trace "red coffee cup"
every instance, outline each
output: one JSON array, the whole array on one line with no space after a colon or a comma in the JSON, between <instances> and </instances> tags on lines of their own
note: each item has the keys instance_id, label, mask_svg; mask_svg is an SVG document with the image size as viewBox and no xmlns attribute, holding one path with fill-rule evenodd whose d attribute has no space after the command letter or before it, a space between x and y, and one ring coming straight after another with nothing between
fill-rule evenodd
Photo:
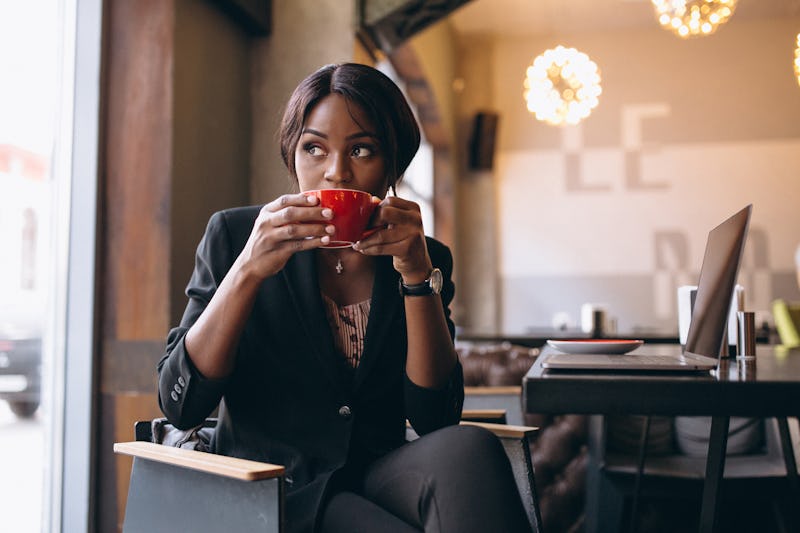
<instances>
[{"instance_id":1,"label":"red coffee cup","mask_svg":"<svg viewBox=\"0 0 800 533\"><path fill-rule=\"evenodd\" d=\"M362 238L368 235L367 228L370 218L377 204L373 203L371 194L363 191L348 189L323 189L305 191L304 194L315 196L319 199L319 206L330 208L334 215L330 223L335 226L335 232L331 238L331 242L324 248L340 248L349 247Z\"/></svg>"}]
</instances>

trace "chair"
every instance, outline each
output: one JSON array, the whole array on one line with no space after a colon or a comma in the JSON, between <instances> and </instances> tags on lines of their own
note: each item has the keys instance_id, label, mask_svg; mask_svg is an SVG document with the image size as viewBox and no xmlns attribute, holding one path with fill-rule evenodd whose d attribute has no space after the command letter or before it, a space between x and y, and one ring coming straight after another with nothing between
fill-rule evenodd
<instances>
[{"instance_id":1,"label":"chair","mask_svg":"<svg viewBox=\"0 0 800 533\"><path fill-rule=\"evenodd\" d=\"M590 420L590 444L589 491L592 496L587 503L586 531L611 531L646 530L635 526L636 517L631 515L636 512L640 494L665 499L700 500L706 465L706 456L690 456L674 453L644 458L646 456L608 450L607 417L593 416ZM753 501L767 494L774 496L776 502L790 492L784 450L787 446L788 428L786 419L764 419L764 444L757 453L742 455L731 455L726 458L723 480L724 494L728 497ZM793 520L774 503L771 510L777 526L784 525L785 520ZM668 526L661 524L659 531L669 531ZM640 446L648 446L643 434ZM628 523L622 523L627 514Z\"/></svg>"},{"instance_id":2,"label":"chair","mask_svg":"<svg viewBox=\"0 0 800 533\"><path fill-rule=\"evenodd\" d=\"M171 427L164 418L153 421L136 422L136 442L114 443L114 451L134 457L123 528L124 533L148 533L171 532L175 530L175 508L182 509L180 524L182 530L197 532L233 531L238 532L283 532L284 470L282 466L217 455L189 448L202 448L217 421L208 418L203 426L185 433ZM541 533L541 519L536 498L533 467L530 455L530 440L537 430L530 427L478 422L472 420L505 420L505 413L495 411L468 411L464 412L463 424L480 425L490 430L499 437L511 462L514 476L534 532ZM415 437L412 429L408 437ZM169 442L172 446L160 442Z\"/></svg>"}]
</instances>

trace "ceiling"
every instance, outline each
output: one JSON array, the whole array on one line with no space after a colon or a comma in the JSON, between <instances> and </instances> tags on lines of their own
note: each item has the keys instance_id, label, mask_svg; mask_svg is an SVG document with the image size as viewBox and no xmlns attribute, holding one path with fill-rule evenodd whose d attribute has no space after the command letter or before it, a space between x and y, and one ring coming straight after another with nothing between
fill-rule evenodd
<instances>
[{"instance_id":1,"label":"ceiling","mask_svg":"<svg viewBox=\"0 0 800 533\"><path fill-rule=\"evenodd\" d=\"M459 34L472 34L535 35L559 32L608 31L625 28L646 27L657 23L651 0L472 0L451 14L450 19ZM754 19L793 16L800 16L800 0L739 0L733 17Z\"/></svg>"}]
</instances>

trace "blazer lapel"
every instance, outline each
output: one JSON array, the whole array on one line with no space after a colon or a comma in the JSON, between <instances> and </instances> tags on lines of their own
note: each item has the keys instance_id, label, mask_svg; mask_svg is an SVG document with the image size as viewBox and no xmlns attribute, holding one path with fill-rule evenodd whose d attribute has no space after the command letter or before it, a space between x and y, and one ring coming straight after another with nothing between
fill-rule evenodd
<instances>
[{"instance_id":1,"label":"blazer lapel","mask_svg":"<svg viewBox=\"0 0 800 533\"><path fill-rule=\"evenodd\" d=\"M394 270L391 256L379 256L376 261L376 267L370 311L362 356L355 374L354 383L354 390L358 390L383 353L388 353L386 346L387 341L396 342L397 336L390 333L393 326L398 327L399 323L396 319L401 307L402 301L398 292L398 286L399 274Z\"/></svg>"},{"instance_id":2,"label":"blazer lapel","mask_svg":"<svg viewBox=\"0 0 800 533\"><path fill-rule=\"evenodd\" d=\"M344 392L344 384L340 378L342 369L338 356L335 351L332 335L322 301L319 284L315 256L313 251L304 251L293 255L287 263L282 271L299 320L306 333L308 340L313 346L315 355L325 374L340 391Z\"/></svg>"}]
</instances>

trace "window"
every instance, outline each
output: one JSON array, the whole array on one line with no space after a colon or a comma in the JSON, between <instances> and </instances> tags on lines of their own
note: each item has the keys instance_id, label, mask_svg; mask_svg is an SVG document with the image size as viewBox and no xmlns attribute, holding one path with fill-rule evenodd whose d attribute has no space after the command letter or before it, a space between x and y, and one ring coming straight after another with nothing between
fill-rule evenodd
<instances>
[{"instance_id":1,"label":"window","mask_svg":"<svg viewBox=\"0 0 800 533\"><path fill-rule=\"evenodd\" d=\"M420 207L426 235L434 236L435 224L433 204L434 177L433 154L433 148L425 137L424 132L421 131L421 143L418 151L405 173L403 179L397 188L397 196L416 202ZM388 61L382 61L376 67L396 83L404 93L404 84ZM406 93L406 98L413 110L413 104Z\"/></svg>"},{"instance_id":2,"label":"window","mask_svg":"<svg viewBox=\"0 0 800 533\"><path fill-rule=\"evenodd\" d=\"M102 0L29 0L0 3L0 72L4 72L0 92L0 276L0 450L0 505L4 532L89 531L91 428L94 243L101 10Z\"/></svg>"}]
</instances>

